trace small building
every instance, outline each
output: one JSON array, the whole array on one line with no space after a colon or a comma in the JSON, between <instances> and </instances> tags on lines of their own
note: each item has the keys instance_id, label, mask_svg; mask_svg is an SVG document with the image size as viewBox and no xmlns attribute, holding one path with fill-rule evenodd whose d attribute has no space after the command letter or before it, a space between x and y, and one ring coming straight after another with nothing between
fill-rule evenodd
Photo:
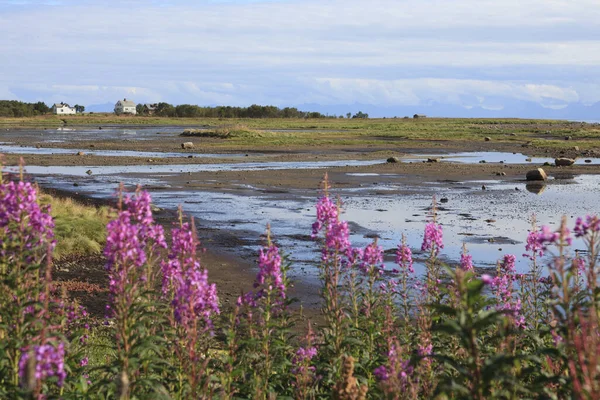
<instances>
[{"instance_id":1,"label":"small building","mask_svg":"<svg viewBox=\"0 0 600 400\"><path fill-rule=\"evenodd\" d=\"M52 106L52 110L53 114L60 115L72 115L76 114L76 109L73 107L71 107L67 104L62 102L60 103L56 103Z\"/></svg>"},{"instance_id":2,"label":"small building","mask_svg":"<svg viewBox=\"0 0 600 400\"><path fill-rule=\"evenodd\" d=\"M144 104L144 112L149 115L153 115L156 111L158 107L158 104L156 103L151 103L153 104L148 103L146 104Z\"/></svg>"},{"instance_id":3,"label":"small building","mask_svg":"<svg viewBox=\"0 0 600 400\"><path fill-rule=\"evenodd\" d=\"M422 118L426 118L426 115L422 114L414 114L413 118L416 119Z\"/></svg>"},{"instance_id":4,"label":"small building","mask_svg":"<svg viewBox=\"0 0 600 400\"><path fill-rule=\"evenodd\" d=\"M122 114L130 114L135 115L136 113L136 105L134 101L128 100L125 97L123 100L119 100L115 105L114 110L115 114L119 115Z\"/></svg>"}]
</instances>

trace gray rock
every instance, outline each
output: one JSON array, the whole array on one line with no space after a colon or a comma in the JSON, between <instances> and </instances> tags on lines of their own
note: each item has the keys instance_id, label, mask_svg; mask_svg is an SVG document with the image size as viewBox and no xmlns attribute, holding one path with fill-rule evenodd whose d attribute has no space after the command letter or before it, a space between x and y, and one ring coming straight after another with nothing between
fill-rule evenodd
<instances>
[{"instance_id":1,"label":"gray rock","mask_svg":"<svg viewBox=\"0 0 600 400\"><path fill-rule=\"evenodd\" d=\"M570 166L574 164L575 162L575 160L574 159L566 158L556 158L555 161L555 165L558 166Z\"/></svg>"},{"instance_id":2,"label":"gray rock","mask_svg":"<svg viewBox=\"0 0 600 400\"><path fill-rule=\"evenodd\" d=\"M538 169L528 171L526 174L526 180L529 181L546 181L547 179L547 175L543 169L541 168L536 168Z\"/></svg>"},{"instance_id":3,"label":"gray rock","mask_svg":"<svg viewBox=\"0 0 600 400\"><path fill-rule=\"evenodd\" d=\"M78 156L83 156L86 154L82 151L80 151L75 154Z\"/></svg>"},{"instance_id":4,"label":"gray rock","mask_svg":"<svg viewBox=\"0 0 600 400\"><path fill-rule=\"evenodd\" d=\"M491 138L489 137L485 137L484 140L487 141L491 141Z\"/></svg>"},{"instance_id":5,"label":"gray rock","mask_svg":"<svg viewBox=\"0 0 600 400\"><path fill-rule=\"evenodd\" d=\"M427 161L429 163L435 163L439 162L439 158L428 158Z\"/></svg>"},{"instance_id":6,"label":"gray rock","mask_svg":"<svg viewBox=\"0 0 600 400\"><path fill-rule=\"evenodd\" d=\"M182 149L193 149L195 147L193 142L185 142L181 144Z\"/></svg>"},{"instance_id":7,"label":"gray rock","mask_svg":"<svg viewBox=\"0 0 600 400\"><path fill-rule=\"evenodd\" d=\"M591 159L587 159L583 161L586 163L590 163L593 161Z\"/></svg>"},{"instance_id":8,"label":"gray rock","mask_svg":"<svg viewBox=\"0 0 600 400\"><path fill-rule=\"evenodd\" d=\"M387 159L387 163L399 163L400 161L400 159L396 157L390 157Z\"/></svg>"},{"instance_id":9,"label":"gray rock","mask_svg":"<svg viewBox=\"0 0 600 400\"><path fill-rule=\"evenodd\" d=\"M578 146L574 146L573 149L573 150L578 151L580 150Z\"/></svg>"},{"instance_id":10,"label":"gray rock","mask_svg":"<svg viewBox=\"0 0 600 400\"><path fill-rule=\"evenodd\" d=\"M93 174L92 170L87 170L86 173L88 175L92 175Z\"/></svg>"}]
</instances>

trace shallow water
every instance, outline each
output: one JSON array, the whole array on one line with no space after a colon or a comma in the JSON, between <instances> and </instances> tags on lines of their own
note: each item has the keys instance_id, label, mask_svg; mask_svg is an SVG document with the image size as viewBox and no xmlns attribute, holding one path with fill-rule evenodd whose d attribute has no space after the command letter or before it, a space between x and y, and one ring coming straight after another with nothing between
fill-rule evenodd
<instances>
[{"instance_id":1,"label":"shallow water","mask_svg":"<svg viewBox=\"0 0 600 400\"><path fill-rule=\"evenodd\" d=\"M102 150L80 149L52 148L40 148L24 146L12 146L0 144L0 153L15 154L25 154L48 155L56 154L61 155L67 154L70 155L76 155L78 152L82 152L86 155L114 157L127 157L160 158L186 157L191 156L198 158L214 158L243 157L247 154L236 153L232 154L216 154L204 153L182 152L155 152L139 151L117 150ZM253 155L260 155L254 152Z\"/></svg>"},{"instance_id":2,"label":"shallow water","mask_svg":"<svg viewBox=\"0 0 600 400\"><path fill-rule=\"evenodd\" d=\"M437 158L442 162L471 163L478 163L482 161L489 163L522 164L542 164L546 162L554 164L555 159L548 157L529 157L520 153L498 152L466 152L462 153L438 154L422 154L403 157L403 161L421 161L430 158ZM575 164L581 165L584 164L600 164L600 158L592 158L586 157L576 159ZM585 160L591 160L591 163L585 163Z\"/></svg>"},{"instance_id":3,"label":"shallow water","mask_svg":"<svg viewBox=\"0 0 600 400\"><path fill-rule=\"evenodd\" d=\"M378 243L390 252L385 263L392 268L393 252L404 232L415 255L417 272L422 273L424 269L420 248L424 226L428 218L432 197L445 200L439 204L438 219L443 226L445 247L440 256L454 262L459 258L463 243L467 244L468 249L477 267L493 267L498 259L508 253L517 255L517 270L527 272L528 262L522 256L531 215L535 213L539 225L548 224L557 227L561 215L565 215L572 227L577 216L600 212L598 197L600 190L600 176L581 175L568 179L551 180L540 190L532 190L527 183L519 181L510 182L493 180L446 183L426 182L417 186L402 182L399 175L399 184L375 185L363 188L332 189L332 195L340 195L343 202L343 218L350 222L353 233L351 238L355 246L366 246L374 235L379 235ZM308 239L315 213L313 206L319 194L294 189L285 194L264 192L247 185L234 192L192 191L166 185L160 174L178 173L180 168L215 168L209 170L241 169L322 168L333 163L252 163L184 166L122 167L95 167L94 174L84 180L78 178L88 167L26 167L30 174L64 174L59 185L54 177L39 177L40 181L67 189L104 197L112 195L120 182L130 185L140 184L161 189L156 191L150 190L157 206L172 209L182 204L185 212L198 217L203 225L242 232L254 243L264 231L267 223L271 224L277 242L290 256L296 266L295 275L306 281L316 280L316 271L312 265L319 257L317 246ZM256 246L249 246L246 251L256 252ZM400 189L403 194L385 192ZM582 248L582 244L576 242L574 248ZM75 189L72 182L76 182L80 185ZM480 190L483 182L487 190Z\"/></svg>"},{"instance_id":4,"label":"shallow water","mask_svg":"<svg viewBox=\"0 0 600 400\"><path fill-rule=\"evenodd\" d=\"M13 128L0 131L4 136L15 135L21 138L34 138L40 143L54 143L96 140L102 139L107 140L144 140L155 139L159 134L175 136L180 134L185 129L195 127L167 126L154 127L132 126L102 126L102 130L99 126L74 126L72 127L66 127L39 129L26 128L12 129Z\"/></svg>"}]
</instances>

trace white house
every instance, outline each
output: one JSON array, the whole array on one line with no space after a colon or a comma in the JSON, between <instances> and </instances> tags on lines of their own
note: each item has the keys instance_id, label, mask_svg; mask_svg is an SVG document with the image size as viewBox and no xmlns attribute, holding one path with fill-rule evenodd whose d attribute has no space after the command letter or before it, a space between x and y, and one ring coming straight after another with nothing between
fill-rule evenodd
<instances>
[{"instance_id":1,"label":"white house","mask_svg":"<svg viewBox=\"0 0 600 400\"><path fill-rule=\"evenodd\" d=\"M74 107L70 107L68 104L64 103L60 102L62 103L55 103L52 107L52 112L57 115L69 115L76 114L76 110Z\"/></svg>"},{"instance_id":2,"label":"white house","mask_svg":"<svg viewBox=\"0 0 600 400\"><path fill-rule=\"evenodd\" d=\"M119 100L115 105L114 110L115 114L119 115L122 114L136 114L136 105L134 101L128 100L125 97L123 100Z\"/></svg>"}]
</instances>

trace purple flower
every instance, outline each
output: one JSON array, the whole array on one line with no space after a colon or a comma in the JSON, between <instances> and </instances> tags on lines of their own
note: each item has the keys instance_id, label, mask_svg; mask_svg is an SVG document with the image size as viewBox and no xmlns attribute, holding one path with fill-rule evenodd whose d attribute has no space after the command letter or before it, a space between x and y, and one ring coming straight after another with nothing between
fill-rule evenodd
<instances>
[{"instance_id":1,"label":"purple flower","mask_svg":"<svg viewBox=\"0 0 600 400\"><path fill-rule=\"evenodd\" d=\"M428 251L433 250L435 255L439 254L439 250L444 248L442 231L442 227L433 222L426 224L425 229L423 241L421 248L422 251Z\"/></svg>"},{"instance_id":2,"label":"purple flower","mask_svg":"<svg viewBox=\"0 0 600 400\"><path fill-rule=\"evenodd\" d=\"M311 361L317 354L317 350L315 347L305 348L301 347L297 350L296 354L292 359L292 370L291 370L293 374L302 374L308 372L315 372L315 367L309 365Z\"/></svg>"},{"instance_id":3,"label":"purple flower","mask_svg":"<svg viewBox=\"0 0 600 400\"><path fill-rule=\"evenodd\" d=\"M318 200L316 207L317 220L313 225L313 229L312 233L313 239L321 231L323 227L328 225L338 220L339 212L338 207L329 197L325 196Z\"/></svg>"},{"instance_id":4,"label":"purple flower","mask_svg":"<svg viewBox=\"0 0 600 400\"><path fill-rule=\"evenodd\" d=\"M396 262L400 267L401 271L405 271L414 275L415 271L413 265L412 251L407 245L403 244L399 244L396 254Z\"/></svg>"},{"instance_id":5,"label":"purple flower","mask_svg":"<svg viewBox=\"0 0 600 400\"><path fill-rule=\"evenodd\" d=\"M80 362L79 364L81 367L86 366L87 366L89 361L88 357L84 357Z\"/></svg>"},{"instance_id":6,"label":"purple flower","mask_svg":"<svg viewBox=\"0 0 600 400\"><path fill-rule=\"evenodd\" d=\"M54 224L49 207L43 208L38 204L36 187L28 182L10 182L0 184L0 256L11 259L22 256L23 249L27 252L36 251L46 251L48 246L54 248ZM30 256L29 261L34 260Z\"/></svg>"},{"instance_id":7,"label":"purple flower","mask_svg":"<svg viewBox=\"0 0 600 400\"><path fill-rule=\"evenodd\" d=\"M380 382L397 381L400 386L401 387L407 384L409 376L413 374L413 367L410 366L410 361L402 359L399 354L396 346L392 345L388 353L388 360L386 364L376 368L373 372L375 376Z\"/></svg>"},{"instance_id":8,"label":"purple flower","mask_svg":"<svg viewBox=\"0 0 600 400\"><path fill-rule=\"evenodd\" d=\"M542 257L546 248L544 244L546 242L545 237L548 237L553 243L555 240L554 235L550 235L547 231L544 235L544 233L537 231L531 231L527 237L527 243L525 247L526 251L529 251L533 254L523 254L524 257L528 257L532 260L537 256Z\"/></svg>"},{"instance_id":9,"label":"purple flower","mask_svg":"<svg viewBox=\"0 0 600 400\"><path fill-rule=\"evenodd\" d=\"M484 274L481 276L481 280L484 285L489 285L493 284L494 280L495 279L491 276L487 274Z\"/></svg>"},{"instance_id":10,"label":"purple flower","mask_svg":"<svg viewBox=\"0 0 600 400\"><path fill-rule=\"evenodd\" d=\"M465 271L473 271L474 268L472 260L472 256L468 254L464 251L461 255L460 264L461 269Z\"/></svg>"},{"instance_id":11,"label":"purple flower","mask_svg":"<svg viewBox=\"0 0 600 400\"><path fill-rule=\"evenodd\" d=\"M596 232L600 231L600 219L596 216L589 215L585 217L585 221L582 217L577 218L576 223L574 228L575 236L580 237L585 236L589 232Z\"/></svg>"},{"instance_id":12,"label":"purple flower","mask_svg":"<svg viewBox=\"0 0 600 400\"><path fill-rule=\"evenodd\" d=\"M283 279L281 267L282 259L279 253L279 249L273 244L268 247L269 248L260 249L259 254L258 266L259 270L254 285L255 289L262 285L267 281L269 290L275 288L279 291L282 298L285 298L285 292L286 288Z\"/></svg>"},{"instance_id":13,"label":"purple flower","mask_svg":"<svg viewBox=\"0 0 600 400\"><path fill-rule=\"evenodd\" d=\"M383 249L381 246L377 246L376 241L366 246L364 250L357 252L358 257L356 257L359 264L359 268L364 275L368 275L374 271L382 271L384 267L383 264Z\"/></svg>"},{"instance_id":14,"label":"purple flower","mask_svg":"<svg viewBox=\"0 0 600 400\"><path fill-rule=\"evenodd\" d=\"M174 297L172 303L174 310L174 315L177 322L181 325L187 328L191 328L194 323L199 320L203 322L207 330L212 331L212 319L213 314L219 314L218 300L216 286L215 284L208 284L207 270L201 270L199 263L195 263L192 268L187 268L182 275L178 275Z\"/></svg>"},{"instance_id":15,"label":"purple flower","mask_svg":"<svg viewBox=\"0 0 600 400\"><path fill-rule=\"evenodd\" d=\"M49 344L41 345L36 345L29 351L23 352L19 361L19 375L22 380L26 377L31 356L34 356L35 368L35 380L42 381L55 376L58 380L58 386L62 386L66 377L66 373L64 367L64 344L60 341L56 347Z\"/></svg>"}]
</instances>

